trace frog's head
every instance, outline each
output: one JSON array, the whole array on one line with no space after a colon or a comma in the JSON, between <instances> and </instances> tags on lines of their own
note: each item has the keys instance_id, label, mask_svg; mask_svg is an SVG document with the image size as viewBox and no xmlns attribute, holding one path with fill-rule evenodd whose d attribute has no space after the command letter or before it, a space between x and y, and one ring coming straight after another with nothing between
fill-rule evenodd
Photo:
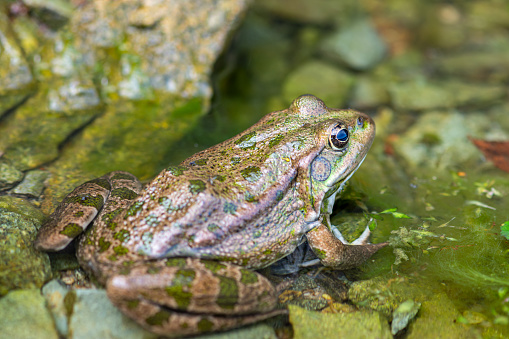
<instances>
[{"instance_id":1,"label":"frog's head","mask_svg":"<svg viewBox=\"0 0 509 339\"><path fill-rule=\"evenodd\" d=\"M312 123L315 137L320 149L308 163L307 174L310 185L310 192L315 211L321 210L321 213L331 214L336 193L340 192L346 182L362 163L375 137L375 125L373 121L368 115L349 109L344 110L327 108L321 100L311 95L305 95L295 99L290 108L293 112L306 119Z\"/></svg>"}]
</instances>

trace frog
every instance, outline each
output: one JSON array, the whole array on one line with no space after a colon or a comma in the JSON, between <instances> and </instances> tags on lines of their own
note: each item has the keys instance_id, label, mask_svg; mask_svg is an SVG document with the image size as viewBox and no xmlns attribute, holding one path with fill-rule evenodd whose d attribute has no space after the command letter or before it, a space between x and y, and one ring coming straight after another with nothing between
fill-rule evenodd
<instances>
[{"instance_id":1,"label":"frog","mask_svg":"<svg viewBox=\"0 0 509 339\"><path fill-rule=\"evenodd\" d=\"M375 136L375 123L369 115L350 109L328 108L323 101L312 95L303 95L294 100L288 109L269 113L247 130L217 145L196 153L179 164L167 167L143 188L139 180L129 172L115 171L82 184L65 197L38 232L34 245L39 251L61 251L77 238L78 243L76 253L80 266L99 284L105 287L108 298L123 313L151 332L168 337L187 336L229 329L260 321L286 312L277 308L277 290L269 280L258 271L290 254L306 240L322 265L334 269L347 269L360 265L388 243L371 244L369 227L352 243L346 242L331 225L330 218L336 197L365 158Z\"/></svg>"}]
</instances>

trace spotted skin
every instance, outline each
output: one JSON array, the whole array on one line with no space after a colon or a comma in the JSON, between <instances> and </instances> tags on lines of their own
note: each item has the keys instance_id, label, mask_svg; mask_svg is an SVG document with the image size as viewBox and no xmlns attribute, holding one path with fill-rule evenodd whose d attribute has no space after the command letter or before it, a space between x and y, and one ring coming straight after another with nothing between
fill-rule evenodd
<instances>
[{"instance_id":1,"label":"spotted skin","mask_svg":"<svg viewBox=\"0 0 509 339\"><path fill-rule=\"evenodd\" d=\"M147 329L165 336L191 335L226 329L258 321L282 313L275 310L276 296L274 288L263 276L251 270L265 267L294 251L306 238L324 264L331 267L344 268L360 264L385 244L372 245L365 242L356 246L341 243L330 231L329 217L336 195L363 160L373 140L375 132L374 123L367 115L351 110L328 109L321 100L308 95L297 98L287 110L270 113L248 130L224 142L194 155L178 165L166 168L143 190L135 177L125 172L113 172L79 187L66 197L37 236L35 247L41 250L61 250L75 237L79 236L77 255L81 266L105 286L109 297L116 306Z\"/></svg>"}]
</instances>

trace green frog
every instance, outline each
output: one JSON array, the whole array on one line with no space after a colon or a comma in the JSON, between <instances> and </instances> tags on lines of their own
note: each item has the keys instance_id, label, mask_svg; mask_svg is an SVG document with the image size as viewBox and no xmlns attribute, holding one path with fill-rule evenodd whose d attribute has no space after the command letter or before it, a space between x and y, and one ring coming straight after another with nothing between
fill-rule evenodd
<instances>
[{"instance_id":1,"label":"green frog","mask_svg":"<svg viewBox=\"0 0 509 339\"><path fill-rule=\"evenodd\" d=\"M75 238L80 236L77 255L81 266L101 284L106 287L107 295L115 306L148 330L166 336L183 336L227 329L258 321L282 313L276 309L277 291L266 278L254 270L265 267L293 252L298 245L307 241L323 265L338 269L350 268L362 263L387 243L373 244L368 243L369 229L353 244L346 243L332 233L329 219L336 196L364 159L375 137L375 125L370 117L357 111L328 108L321 100L311 95L305 95L295 99L288 109L268 114L252 127L232 138L192 156L179 165L166 168L144 188L134 176L126 172L113 172L79 186L65 198L39 231L35 243L36 248L43 251L57 251L63 249Z\"/></svg>"}]
</instances>

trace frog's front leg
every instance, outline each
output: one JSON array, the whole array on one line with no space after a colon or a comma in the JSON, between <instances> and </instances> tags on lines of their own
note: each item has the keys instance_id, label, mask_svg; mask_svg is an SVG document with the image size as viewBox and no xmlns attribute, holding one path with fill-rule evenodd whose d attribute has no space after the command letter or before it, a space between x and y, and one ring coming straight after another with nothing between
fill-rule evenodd
<instances>
[{"instance_id":1,"label":"frog's front leg","mask_svg":"<svg viewBox=\"0 0 509 339\"><path fill-rule=\"evenodd\" d=\"M309 244L323 265L337 269L349 269L360 265L381 248L385 247L388 243L387 242L375 244L368 243L369 231L368 226L359 238L351 244L347 244L341 236L341 240L336 237L323 223L307 233L306 236Z\"/></svg>"},{"instance_id":2,"label":"frog's front leg","mask_svg":"<svg viewBox=\"0 0 509 339\"><path fill-rule=\"evenodd\" d=\"M281 310L274 310L276 303L276 291L270 282L260 274L233 264L193 258L170 258L136 264L130 267L128 274L112 276L107 282L106 286L108 295L113 304L145 328L155 333L166 336L184 336L229 329L262 320L285 312Z\"/></svg>"}]
</instances>

